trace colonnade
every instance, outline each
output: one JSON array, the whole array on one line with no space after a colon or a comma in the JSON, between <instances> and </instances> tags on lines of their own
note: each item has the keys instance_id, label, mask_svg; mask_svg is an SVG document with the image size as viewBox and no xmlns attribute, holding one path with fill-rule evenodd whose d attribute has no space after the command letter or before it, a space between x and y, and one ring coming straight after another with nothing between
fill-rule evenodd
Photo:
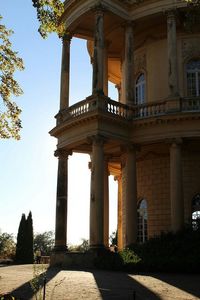
<instances>
[{"instance_id":1,"label":"colonnade","mask_svg":"<svg viewBox=\"0 0 200 300\"><path fill-rule=\"evenodd\" d=\"M90 247L94 249L108 247L109 229L109 210L108 187L108 159L105 155L104 150L104 145L107 141L102 137L97 135L90 138L92 151L91 176L90 223ZM122 197L122 201L125 208L125 215L122 215L122 207L118 206L118 239L121 248L137 241L137 190L136 167L136 153L137 147L132 144L125 146L124 150L121 157L121 176L118 180L119 184L119 188L118 197ZM58 149L55 154L58 158L58 172L57 191L56 214L55 245L55 251L67 251L67 193L68 171L68 157L71 153L68 151ZM104 35L104 10L99 6L95 11L93 71L92 95L103 94L107 95L108 91L107 46ZM170 147L170 186L172 230L176 231L182 227L183 223L183 207L181 169L181 143L173 141ZM127 22L125 26L125 35L124 56L122 68L121 96L122 102L130 105L134 105L134 28L133 23ZM168 32L167 37L168 42L169 82L169 93L172 98L178 95L177 59L176 50L176 19L173 11L170 11L167 15ZM70 58L70 46L71 36L67 34L63 38L62 63L61 72L60 112L69 106ZM125 229L122 231L122 223L125 222Z\"/></svg>"}]
</instances>

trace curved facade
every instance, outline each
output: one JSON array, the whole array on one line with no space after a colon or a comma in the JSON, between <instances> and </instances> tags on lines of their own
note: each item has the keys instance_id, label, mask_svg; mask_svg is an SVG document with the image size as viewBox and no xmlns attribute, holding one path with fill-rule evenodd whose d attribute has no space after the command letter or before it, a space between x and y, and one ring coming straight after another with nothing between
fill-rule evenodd
<instances>
[{"instance_id":1,"label":"curved facade","mask_svg":"<svg viewBox=\"0 0 200 300\"><path fill-rule=\"evenodd\" d=\"M90 217L90 248L100 248L108 245L108 174L114 174L118 183L118 248L123 248L136 241L143 242L148 238L159 234L163 231L178 231L187 223L191 223L194 211L192 204L194 197L200 194L200 32L187 33L184 24L185 2L180 0L154 0L132 1L104 0L100 1L88 0L67 0L65 4L65 12L63 17L68 33L63 40L60 110L57 116L57 125L50 133L58 139L57 153L59 160L55 249L66 250L67 194L67 156L75 151L91 154L91 194ZM70 39L74 36L88 40L88 49L93 66L93 79L92 94L88 98L69 107L69 85ZM114 82L119 93L119 101L114 101L108 97L108 81Z\"/></svg>"}]
</instances>

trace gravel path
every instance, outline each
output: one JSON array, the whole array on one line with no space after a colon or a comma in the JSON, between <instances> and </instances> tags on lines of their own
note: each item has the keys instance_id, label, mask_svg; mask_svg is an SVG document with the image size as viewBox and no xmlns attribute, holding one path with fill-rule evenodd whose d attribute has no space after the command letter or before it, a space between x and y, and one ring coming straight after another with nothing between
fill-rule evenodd
<instances>
[{"instance_id":1,"label":"gravel path","mask_svg":"<svg viewBox=\"0 0 200 300\"><path fill-rule=\"evenodd\" d=\"M78 300L82 299L89 300L110 300L114 299L119 300L192 300L200 299L200 275L166 274L158 274L132 275L124 273L95 270L79 271L70 270L50 269L46 275L47 279L45 300ZM31 299L42 300L43 289L39 290L36 298L30 285L30 281L36 273L41 273L41 285L43 282L43 272L45 272L47 266L37 265L36 268L32 265L21 265L15 266L0 267L0 296L9 293L18 298L26 300Z\"/></svg>"}]
</instances>

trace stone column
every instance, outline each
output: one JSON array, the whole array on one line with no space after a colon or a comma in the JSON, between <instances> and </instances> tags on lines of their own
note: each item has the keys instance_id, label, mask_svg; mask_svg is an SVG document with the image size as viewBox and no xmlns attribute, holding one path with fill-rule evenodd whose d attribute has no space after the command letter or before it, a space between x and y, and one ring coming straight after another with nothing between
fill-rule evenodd
<instances>
[{"instance_id":1,"label":"stone column","mask_svg":"<svg viewBox=\"0 0 200 300\"><path fill-rule=\"evenodd\" d=\"M116 84L115 87L116 89L117 87L118 93L118 102L121 102L121 97L122 99L121 94L121 89L122 91L121 86L121 82L120 84Z\"/></svg>"},{"instance_id":2,"label":"stone column","mask_svg":"<svg viewBox=\"0 0 200 300\"><path fill-rule=\"evenodd\" d=\"M124 60L122 64L122 103L128 104L129 105L133 105L134 103L135 88L134 79L134 41L133 24L132 22L128 22L125 27L125 43L124 56Z\"/></svg>"},{"instance_id":3,"label":"stone column","mask_svg":"<svg viewBox=\"0 0 200 300\"><path fill-rule=\"evenodd\" d=\"M176 24L176 20L175 11L171 10L167 12L167 33L168 53L168 80L169 92L169 96L173 98L179 96L178 78L178 74L177 53L177 45Z\"/></svg>"},{"instance_id":4,"label":"stone column","mask_svg":"<svg viewBox=\"0 0 200 300\"><path fill-rule=\"evenodd\" d=\"M70 73L70 48L71 36L67 34L65 34L62 41L63 42L62 53L61 72L61 76L60 95L60 110L62 110L69 107L69 93Z\"/></svg>"},{"instance_id":5,"label":"stone column","mask_svg":"<svg viewBox=\"0 0 200 300\"><path fill-rule=\"evenodd\" d=\"M174 141L173 141L170 147L170 188L171 210L171 228L173 232L176 232L184 227L184 203L182 185L182 171L181 150L181 142L180 140L176 140Z\"/></svg>"},{"instance_id":6,"label":"stone column","mask_svg":"<svg viewBox=\"0 0 200 300\"><path fill-rule=\"evenodd\" d=\"M104 247L104 155L103 142L102 138L96 136L92 138L92 159L91 182L91 188L90 211L90 248L96 249Z\"/></svg>"},{"instance_id":7,"label":"stone column","mask_svg":"<svg viewBox=\"0 0 200 300\"><path fill-rule=\"evenodd\" d=\"M104 162L104 243L105 247L109 248L109 173L108 166L108 162L107 158Z\"/></svg>"},{"instance_id":8,"label":"stone column","mask_svg":"<svg viewBox=\"0 0 200 300\"><path fill-rule=\"evenodd\" d=\"M109 43L107 42L105 43L104 52L104 89L103 87L104 95L107 96L108 96L108 49Z\"/></svg>"},{"instance_id":9,"label":"stone column","mask_svg":"<svg viewBox=\"0 0 200 300\"><path fill-rule=\"evenodd\" d=\"M122 218L123 214L122 199L122 181L121 176L116 176L115 179L116 180L118 181L118 204L117 221L117 238L118 242L117 247L118 245L118 250L122 250L123 248L123 233Z\"/></svg>"},{"instance_id":10,"label":"stone column","mask_svg":"<svg viewBox=\"0 0 200 300\"><path fill-rule=\"evenodd\" d=\"M68 181L68 155L71 155L71 152L65 150L60 149L55 151L55 156L59 157L58 158L58 165L57 186L57 190L56 211L56 216L55 237L55 245L54 250L57 251L66 251L67 249L67 213Z\"/></svg>"},{"instance_id":11,"label":"stone column","mask_svg":"<svg viewBox=\"0 0 200 300\"><path fill-rule=\"evenodd\" d=\"M103 94L104 84L104 33L104 13L102 8L100 7L99 7L95 9L95 17L94 38L94 46L93 65L93 94Z\"/></svg>"},{"instance_id":12,"label":"stone column","mask_svg":"<svg viewBox=\"0 0 200 300\"><path fill-rule=\"evenodd\" d=\"M135 146L128 146L126 152L123 157L122 172L122 193L123 201L125 205L125 228L124 239L125 247L129 246L131 244L136 242L137 238L137 191L136 168L136 151Z\"/></svg>"}]
</instances>

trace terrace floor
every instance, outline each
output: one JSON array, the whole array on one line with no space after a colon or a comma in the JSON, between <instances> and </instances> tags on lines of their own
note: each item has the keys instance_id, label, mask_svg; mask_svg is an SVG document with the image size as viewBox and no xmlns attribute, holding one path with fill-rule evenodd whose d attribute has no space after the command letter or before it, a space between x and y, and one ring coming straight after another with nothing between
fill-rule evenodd
<instances>
[{"instance_id":1,"label":"terrace floor","mask_svg":"<svg viewBox=\"0 0 200 300\"><path fill-rule=\"evenodd\" d=\"M115 272L95 270L61 270L56 268L47 270L46 279L46 291L45 300L51 299L68 300L82 299L93 300L99 299L108 300L116 299L121 300L175 300L193 300L200 299L200 275L182 274L164 274L160 273L142 274L130 274L119 272ZM11 294L19 299L43 299L43 289L38 293L37 298L35 296L29 282L33 277L34 271L36 274L45 272L47 265L36 265L36 268L31 265L21 265L17 266L0 266L0 296L7 294ZM41 284L43 284L43 278L41 274Z\"/></svg>"}]
</instances>

